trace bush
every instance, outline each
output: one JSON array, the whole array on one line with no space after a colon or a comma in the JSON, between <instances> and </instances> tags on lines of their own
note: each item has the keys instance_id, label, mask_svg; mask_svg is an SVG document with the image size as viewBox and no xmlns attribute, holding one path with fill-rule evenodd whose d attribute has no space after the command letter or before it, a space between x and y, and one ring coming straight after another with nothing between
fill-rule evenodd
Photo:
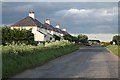
<instances>
[{"instance_id":1,"label":"bush","mask_svg":"<svg viewBox=\"0 0 120 80\"><path fill-rule=\"evenodd\" d=\"M88 36L80 34L79 36L78 34L78 38L81 43L86 44L88 41Z\"/></svg>"},{"instance_id":2,"label":"bush","mask_svg":"<svg viewBox=\"0 0 120 80\"><path fill-rule=\"evenodd\" d=\"M72 42L78 43L79 41L77 37L75 36L69 35L71 34L68 34L64 36L64 39L69 41Z\"/></svg>"},{"instance_id":3,"label":"bush","mask_svg":"<svg viewBox=\"0 0 120 80\"><path fill-rule=\"evenodd\" d=\"M111 45L111 42L101 42L101 44L104 48L105 47L109 45Z\"/></svg>"},{"instance_id":4,"label":"bush","mask_svg":"<svg viewBox=\"0 0 120 80\"><path fill-rule=\"evenodd\" d=\"M69 34L65 35L64 34L64 39L70 41L70 42L73 41L73 36L72 36Z\"/></svg>"},{"instance_id":5,"label":"bush","mask_svg":"<svg viewBox=\"0 0 120 80\"><path fill-rule=\"evenodd\" d=\"M116 45L120 45L120 35L116 35L114 36L113 37L113 43L114 41Z\"/></svg>"},{"instance_id":6,"label":"bush","mask_svg":"<svg viewBox=\"0 0 120 80\"><path fill-rule=\"evenodd\" d=\"M23 30L15 29L12 30L8 27L2 27L2 43L3 45L12 44L13 42L17 44L22 44L23 43L28 45L29 44L33 44L34 38L34 36L31 32L31 30L27 30L21 29Z\"/></svg>"}]
</instances>

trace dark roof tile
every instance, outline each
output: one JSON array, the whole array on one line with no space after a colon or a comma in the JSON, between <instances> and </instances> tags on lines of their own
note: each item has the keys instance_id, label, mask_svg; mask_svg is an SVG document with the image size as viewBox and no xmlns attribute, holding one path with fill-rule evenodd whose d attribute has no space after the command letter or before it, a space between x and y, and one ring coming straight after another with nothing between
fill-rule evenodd
<instances>
[{"instance_id":1,"label":"dark roof tile","mask_svg":"<svg viewBox=\"0 0 120 80\"><path fill-rule=\"evenodd\" d=\"M64 31L61 32L66 35L66 34L70 34L68 32Z\"/></svg>"},{"instance_id":2,"label":"dark roof tile","mask_svg":"<svg viewBox=\"0 0 120 80\"><path fill-rule=\"evenodd\" d=\"M34 19L28 16L28 17L25 18L19 21L12 25L10 25L14 27L15 26L36 26L44 28L44 25L36 19Z\"/></svg>"},{"instance_id":3,"label":"dark roof tile","mask_svg":"<svg viewBox=\"0 0 120 80\"><path fill-rule=\"evenodd\" d=\"M45 30L46 29L55 31L55 28L53 26L46 23L44 23Z\"/></svg>"},{"instance_id":4,"label":"dark roof tile","mask_svg":"<svg viewBox=\"0 0 120 80\"><path fill-rule=\"evenodd\" d=\"M38 27L45 28L43 24L39 21L37 19L33 19L33 20L36 24Z\"/></svg>"},{"instance_id":5,"label":"dark roof tile","mask_svg":"<svg viewBox=\"0 0 120 80\"><path fill-rule=\"evenodd\" d=\"M55 31L59 33L63 33L61 29L57 28L55 28Z\"/></svg>"},{"instance_id":6,"label":"dark roof tile","mask_svg":"<svg viewBox=\"0 0 120 80\"><path fill-rule=\"evenodd\" d=\"M43 24L36 19L34 19L28 16L28 17L25 18L19 21L12 25L10 25L14 27L15 26L37 26L45 29L52 30L59 33L68 34L66 31L62 31L62 30L58 28L54 28L53 26L46 23Z\"/></svg>"},{"instance_id":7,"label":"dark roof tile","mask_svg":"<svg viewBox=\"0 0 120 80\"><path fill-rule=\"evenodd\" d=\"M31 17L27 17L19 21L12 25L10 26L38 26L36 24Z\"/></svg>"}]
</instances>

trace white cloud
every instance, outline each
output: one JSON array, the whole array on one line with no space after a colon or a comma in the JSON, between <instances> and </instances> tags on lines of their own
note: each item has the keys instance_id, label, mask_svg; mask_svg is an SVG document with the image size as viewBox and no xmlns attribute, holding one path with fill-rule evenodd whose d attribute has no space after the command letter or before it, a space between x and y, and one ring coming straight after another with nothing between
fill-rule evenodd
<instances>
[{"instance_id":1,"label":"white cloud","mask_svg":"<svg viewBox=\"0 0 120 80\"><path fill-rule=\"evenodd\" d=\"M91 9L70 9L67 11L73 14L88 14L93 12L95 10Z\"/></svg>"},{"instance_id":2,"label":"white cloud","mask_svg":"<svg viewBox=\"0 0 120 80\"><path fill-rule=\"evenodd\" d=\"M95 11L92 9L77 9L71 8L73 9L65 10L58 11L54 14L58 15L71 16L71 15L82 16L80 15L84 16L87 16Z\"/></svg>"},{"instance_id":3,"label":"white cloud","mask_svg":"<svg viewBox=\"0 0 120 80\"><path fill-rule=\"evenodd\" d=\"M73 28L76 28L76 34L78 30L78 32L83 32L85 29L87 32L98 33L111 33L111 32L115 33L115 32L117 33L118 26L117 21L118 23L117 19L118 15L118 8L116 7L112 7L114 8L100 8L98 9L94 8L88 9L90 8L85 9L81 9L73 8L66 10L62 10L55 12L56 17L57 16L61 18L59 19L62 19L61 23L63 20L67 22L65 23L69 22L71 25L68 26L77 26ZM67 23L66 25L68 25Z\"/></svg>"},{"instance_id":4,"label":"white cloud","mask_svg":"<svg viewBox=\"0 0 120 80\"><path fill-rule=\"evenodd\" d=\"M106 8L96 9L78 9L72 8L68 10L61 10L56 12L55 14L57 15L70 16L72 15L80 17L91 17L89 16L95 17L99 17L97 16L103 17L107 17L116 16L118 14L118 10L116 6L115 8L105 9Z\"/></svg>"}]
</instances>

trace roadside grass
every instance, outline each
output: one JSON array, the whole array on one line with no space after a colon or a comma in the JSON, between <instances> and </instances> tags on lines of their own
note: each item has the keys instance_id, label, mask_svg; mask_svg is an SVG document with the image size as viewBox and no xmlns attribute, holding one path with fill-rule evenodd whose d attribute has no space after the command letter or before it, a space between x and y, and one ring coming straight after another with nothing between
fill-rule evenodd
<instances>
[{"instance_id":1,"label":"roadside grass","mask_svg":"<svg viewBox=\"0 0 120 80\"><path fill-rule=\"evenodd\" d=\"M116 45L109 45L105 47L107 48L111 51L116 55L119 57L120 57L120 46Z\"/></svg>"},{"instance_id":2,"label":"roadside grass","mask_svg":"<svg viewBox=\"0 0 120 80\"><path fill-rule=\"evenodd\" d=\"M41 45L37 46L25 45L13 45L5 46L0 46L1 47L2 47L2 77L4 78L8 78L13 76L27 69L37 67L35 66L39 66L46 63L47 62L51 60L61 56L72 52L84 46L76 45L75 44L65 41L58 41L60 42L56 41L58 42L54 42L46 44L45 46Z\"/></svg>"}]
</instances>

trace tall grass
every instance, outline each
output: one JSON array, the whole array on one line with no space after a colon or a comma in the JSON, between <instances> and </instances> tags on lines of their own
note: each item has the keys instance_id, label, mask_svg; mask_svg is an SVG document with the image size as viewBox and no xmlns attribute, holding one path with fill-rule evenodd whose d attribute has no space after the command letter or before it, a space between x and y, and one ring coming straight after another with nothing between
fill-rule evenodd
<instances>
[{"instance_id":1,"label":"tall grass","mask_svg":"<svg viewBox=\"0 0 120 80\"><path fill-rule=\"evenodd\" d=\"M120 46L116 45L108 45L107 48L113 52L113 53L119 57L120 57Z\"/></svg>"},{"instance_id":2,"label":"tall grass","mask_svg":"<svg viewBox=\"0 0 120 80\"><path fill-rule=\"evenodd\" d=\"M48 44L48 42L45 46L41 45L37 46L25 45L13 45L5 46L1 46L2 48L2 50L3 64L2 62L3 73L2 71L3 78L7 78L12 76L23 71L24 70L40 65L41 65L49 61L50 60L54 59L58 57L72 52L80 48L80 45L76 45L66 41L59 41L61 42L56 41L58 42L53 42Z\"/></svg>"}]
</instances>

